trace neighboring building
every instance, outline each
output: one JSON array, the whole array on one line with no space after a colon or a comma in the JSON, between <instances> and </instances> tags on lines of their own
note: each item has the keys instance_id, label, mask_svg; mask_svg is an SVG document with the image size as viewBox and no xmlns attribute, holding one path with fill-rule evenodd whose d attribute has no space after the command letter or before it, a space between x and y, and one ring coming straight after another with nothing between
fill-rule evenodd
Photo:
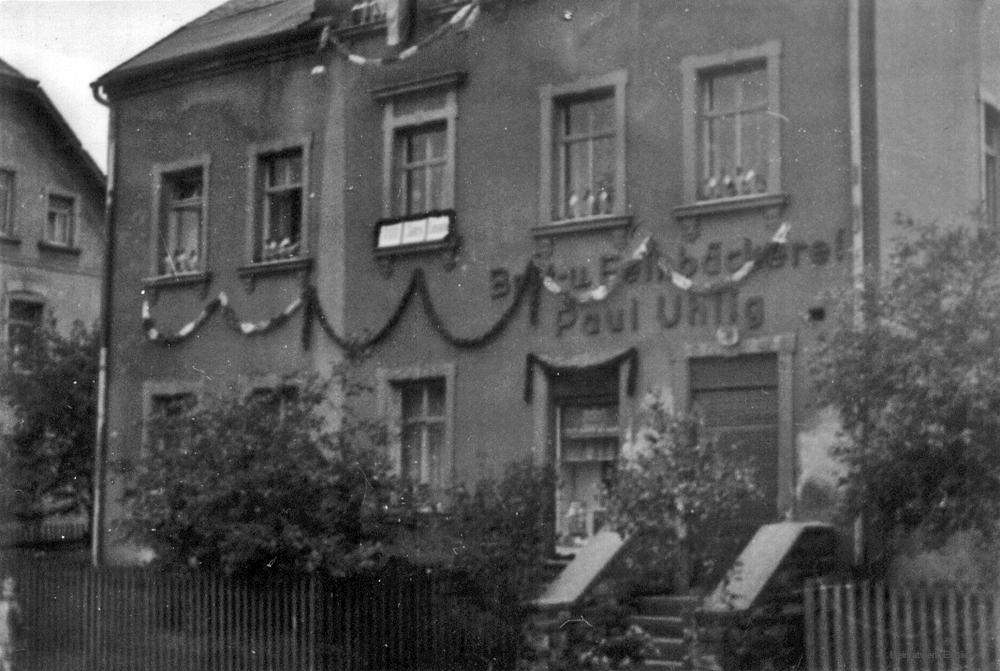
<instances>
[{"instance_id":1,"label":"neighboring building","mask_svg":"<svg viewBox=\"0 0 1000 671\"><path fill-rule=\"evenodd\" d=\"M76 319L90 326L97 322L100 309L104 243L104 176L39 84L0 59L0 356L5 366L12 351L32 346L36 329L47 319L55 319L57 327L68 329ZM5 431L10 417L0 408L0 431Z\"/></svg>"},{"instance_id":2,"label":"neighboring building","mask_svg":"<svg viewBox=\"0 0 1000 671\"><path fill-rule=\"evenodd\" d=\"M164 39L94 83L110 99L115 147L114 245L108 459L139 456L143 435L134 418L169 409L230 384L252 391L296 372L326 369L343 356L344 334L369 334L365 371L377 390L372 406L400 430L391 455L402 473L436 488L475 480L518 458L555 463L560 473L557 526L564 541L582 542L601 522L597 493L647 390L660 389L680 407L699 406L710 428L744 445L759 467L767 501L751 520L829 517L833 505L835 416L814 406L807 371L810 353L829 321L827 290L842 286L885 254L897 209L903 217L971 220L972 211L997 213L997 117L988 101L999 101L996 0L957 3L885 1L690 0L417 2L410 39L389 48L373 2L233 0ZM294 312L278 329L268 319Z\"/></svg>"}]
</instances>

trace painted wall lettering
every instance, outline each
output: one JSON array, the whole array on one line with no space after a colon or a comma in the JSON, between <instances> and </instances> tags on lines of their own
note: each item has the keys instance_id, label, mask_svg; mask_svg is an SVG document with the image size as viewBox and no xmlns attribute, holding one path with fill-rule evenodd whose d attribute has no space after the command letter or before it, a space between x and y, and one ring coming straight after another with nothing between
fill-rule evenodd
<instances>
[{"instance_id":1,"label":"painted wall lettering","mask_svg":"<svg viewBox=\"0 0 1000 671\"><path fill-rule=\"evenodd\" d=\"M561 336L577 327L582 334L591 336L606 333L622 333L627 327L637 333L643 326L641 315L651 313L653 321L648 326L666 331L682 326L717 328L721 326L737 326L750 330L757 330L763 327L765 322L764 298L760 296L749 297L741 301L738 290L733 290L704 295L675 291L658 294L654 304L643 310L639 298L630 299L628 308L581 304L566 301L556 315L556 335Z\"/></svg>"}]
</instances>

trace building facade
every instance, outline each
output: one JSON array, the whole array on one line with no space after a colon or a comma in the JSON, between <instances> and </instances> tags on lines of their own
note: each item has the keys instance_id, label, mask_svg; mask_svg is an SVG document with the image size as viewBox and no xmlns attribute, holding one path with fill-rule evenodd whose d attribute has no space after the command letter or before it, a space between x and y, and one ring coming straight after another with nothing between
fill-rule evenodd
<instances>
[{"instance_id":1,"label":"building facade","mask_svg":"<svg viewBox=\"0 0 1000 671\"><path fill-rule=\"evenodd\" d=\"M104 176L40 86L9 65L0 60L0 348L5 364L12 351L32 346L35 331L48 319L55 319L58 328L68 329L75 320L90 326L97 322L100 310L104 243ZM9 425L9 416L0 412L0 425Z\"/></svg>"},{"instance_id":2,"label":"building facade","mask_svg":"<svg viewBox=\"0 0 1000 671\"><path fill-rule=\"evenodd\" d=\"M114 145L112 330L109 363L107 460L141 455L141 417L222 387L258 388L303 371L323 371L356 349L368 350L361 372L376 388L369 407L396 428L390 454L401 474L436 489L471 482L520 458L557 466L557 529L563 542L579 545L601 524L600 489L622 447L634 433L645 394L658 393L680 410L697 408L713 433L741 444L756 465L767 503L748 515L748 524L780 518L829 519L835 500L835 414L813 404L807 365L818 338L830 322L830 290L848 286L885 254L891 220L927 205L935 215L996 211L995 96L995 6L987 0L915 12L911 3L871 0L829 2L606 0L399 3L405 21L385 21L377 2L228 2L105 75L93 85L111 101ZM935 45L944 22L962 55L934 61L904 34L922 34ZM953 142L936 135L921 156L903 155L941 120L956 120ZM105 530L111 530L118 487L107 477ZM924 182L937 171L948 176L929 193ZM904 63L907 52L938 76ZM923 81L921 111L909 110Z\"/></svg>"}]
</instances>

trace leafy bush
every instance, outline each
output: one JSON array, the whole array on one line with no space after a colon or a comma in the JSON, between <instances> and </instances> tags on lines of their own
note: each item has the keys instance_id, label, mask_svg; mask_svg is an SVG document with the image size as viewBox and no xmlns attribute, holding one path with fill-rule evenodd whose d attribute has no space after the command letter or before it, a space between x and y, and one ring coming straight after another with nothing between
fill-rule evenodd
<instances>
[{"instance_id":1,"label":"leafy bush","mask_svg":"<svg viewBox=\"0 0 1000 671\"><path fill-rule=\"evenodd\" d=\"M0 375L0 395L13 411L10 440L0 446L0 470L4 475L3 488L14 492L12 501L7 502L18 517L29 518L64 512L89 512L91 507L94 448L96 433L96 399L99 339L97 330L76 321L67 335L60 333L52 320L36 331L34 346L13 353L8 365Z\"/></svg>"},{"instance_id":2,"label":"leafy bush","mask_svg":"<svg viewBox=\"0 0 1000 671\"><path fill-rule=\"evenodd\" d=\"M383 456L384 427L346 412L338 428L331 428L325 413L330 383L313 379L279 402L271 395L253 395L246 399L233 394L210 398L183 414L153 419L149 428L150 440L143 460L129 468L132 476L125 498L131 512L126 526L135 539L152 547L162 563L219 568L228 573L272 571L320 571L337 576L377 566L386 559L395 529L407 514L398 506L399 486Z\"/></svg>"},{"instance_id":3,"label":"leafy bush","mask_svg":"<svg viewBox=\"0 0 1000 671\"><path fill-rule=\"evenodd\" d=\"M761 498L754 475L738 445L721 443L706 436L697 418L676 416L659 393L651 393L646 398L641 416L642 426L633 443L624 447L613 482L606 494L610 524L623 535L634 536L632 561L638 566L672 565L682 581L703 584L717 577L719 561L730 558L745 540L734 532L747 508L758 504ZM641 576L644 581L658 582L656 576Z\"/></svg>"},{"instance_id":4,"label":"leafy bush","mask_svg":"<svg viewBox=\"0 0 1000 671\"><path fill-rule=\"evenodd\" d=\"M864 514L876 537L902 536L917 530L932 546L958 531L974 531L986 538L996 538L1000 506L1000 452L995 444L1000 431L1000 232L993 228L939 230L932 226L912 226L897 245L877 292L842 296L838 320L822 344L813 374L824 399L839 410L845 436L838 453L848 467L845 487L847 515ZM867 312L858 316L855 307L864 306Z\"/></svg>"}]
</instances>

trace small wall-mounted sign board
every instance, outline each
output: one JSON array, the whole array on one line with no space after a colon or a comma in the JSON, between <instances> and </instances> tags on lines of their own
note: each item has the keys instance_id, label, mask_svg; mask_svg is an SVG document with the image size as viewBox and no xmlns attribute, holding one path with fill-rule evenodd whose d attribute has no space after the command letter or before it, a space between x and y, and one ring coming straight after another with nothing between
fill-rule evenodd
<instances>
[{"instance_id":1,"label":"small wall-mounted sign board","mask_svg":"<svg viewBox=\"0 0 1000 671\"><path fill-rule=\"evenodd\" d=\"M412 216L382 220L378 222L376 229L375 243L377 251L402 250L413 247L447 243L454 235L454 211L435 211Z\"/></svg>"}]
</instances>

